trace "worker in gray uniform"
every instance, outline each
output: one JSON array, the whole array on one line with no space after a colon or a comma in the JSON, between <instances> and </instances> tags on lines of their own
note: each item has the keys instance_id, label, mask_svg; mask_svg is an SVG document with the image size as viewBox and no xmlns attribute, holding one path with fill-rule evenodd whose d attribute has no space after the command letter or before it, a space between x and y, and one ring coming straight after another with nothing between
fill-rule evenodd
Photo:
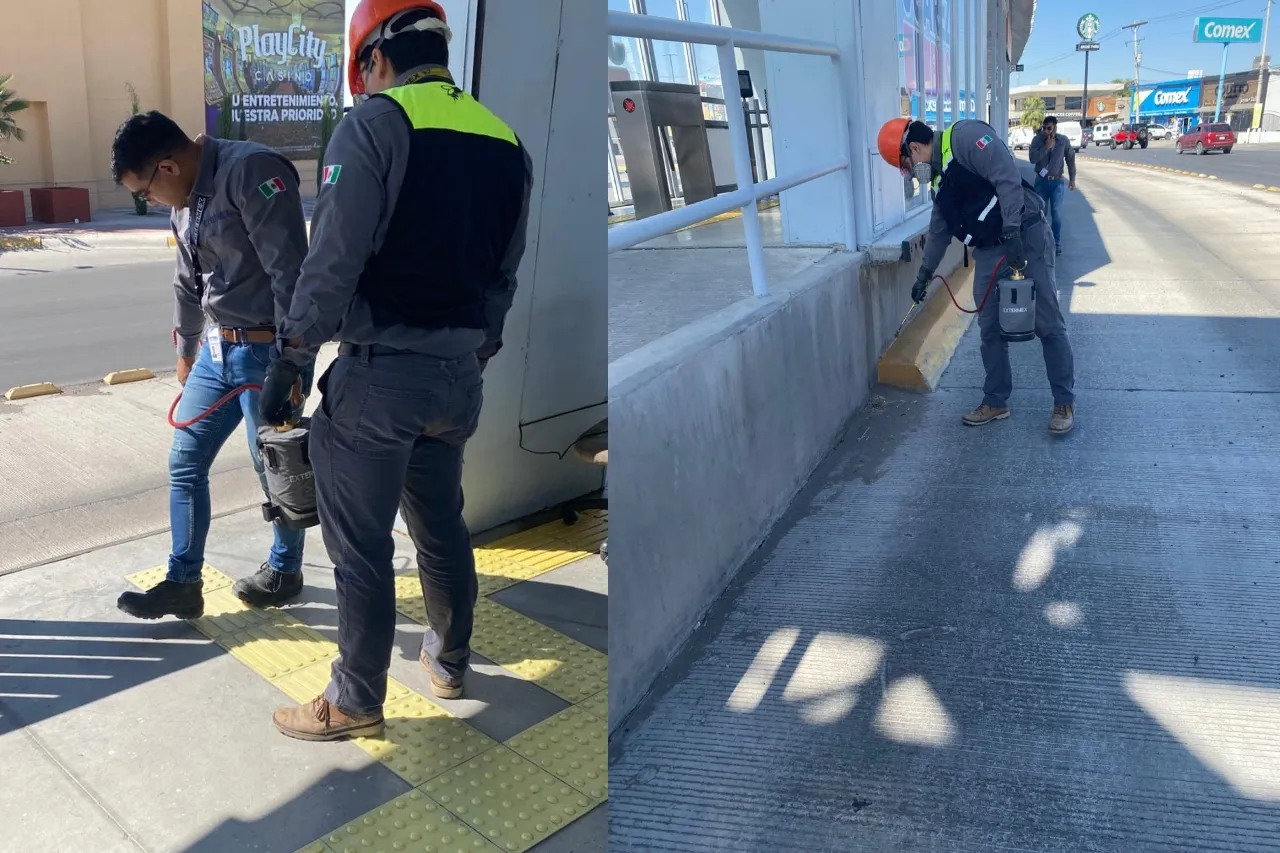
<instances>
[{"instance_id":1,"label":"worker in gray uniform","mask_svg":"<svg viewBox=\"0 0 1280 853\"><path fill-rule=\"evenodd\" d=\"M339 340L338 357L318 383L324 398L311 423L310 446L324 542L335 565L339 650L326 691L309 703L277 709L274 724L287 736L314 741L376 735L384 729L383 710L395 630L394 523L399 509L414 542L428 622L419 654L435 697L454 700L462 695L478 587L468 528L463 518L462 467L465 444L478 428L484 366L499 350L524 248L532 179L531 158L509 126L456 85L447 68L449 31L443 8L426 0L364 0L354 11L350 27L351 62L348 72L353 94L370 94L339 123L328 147L313 222L313 237L284 326L280 356L271 366L261 400L263 419L277 424L286 419L288 388L325 341Z\"/></svg>"},{"instance_id":2,"label":"worker in gray uniform","mask_svg":"<svg viewBox=\"0 0 1280 853\"><path fill-rule=\"evenodd\" d=\"M196 421L175 431L169 461L172 548L165 580L145 592L127 591L119 597L118 608L136 618L198 618L203 614L202 571L211 519L209 472L218 452L243 419L253 464L266 491L264 467L257 450L258 391L248 391L214 409L218 401L244 384L262 385L271 359L277 325L288 309L308 243L296 169L286 157L254 142L188 137L174 121L155 111L130 117L118 130L112 148L113 179L136 195L172 208L171 227L177 243L176 300L173 340L177 351L177 377L184 390L174 417L181 423ZM275 524L271 552L256 574L236 582L233 592L252 606L280 605L301 593L304 532Z\"/></svg>"},{"instance_id":3,"label":"worker in gray uniform","mask_svg":"<svg viewBox=\"0 0 1280 853\"><path fill-rule=\"evenodd\" d=\"M975 303L981 306L978 316L985 373L984 396L980 405L962 418L965 424L977 426L1009 417L1008 398L1012 391L1012 373L1007 343L999 328L999 296L991 282L999 264L1023 271L1034 281L1036 300L1035 332L1040 339L1054 403L1048 427L1053 434L1065 434L1074 426L1074 359L1057 296L1054 244L1039 195L1021 178L1017 161L993 128L980 120L960 120L938 134L924 122L897 117L881 127L877 145L883 159L904 174L936 189L930 225L912 298L921 303L953 237L973 248L976 264L973 286Z\"/></svg>"}]
</instances>

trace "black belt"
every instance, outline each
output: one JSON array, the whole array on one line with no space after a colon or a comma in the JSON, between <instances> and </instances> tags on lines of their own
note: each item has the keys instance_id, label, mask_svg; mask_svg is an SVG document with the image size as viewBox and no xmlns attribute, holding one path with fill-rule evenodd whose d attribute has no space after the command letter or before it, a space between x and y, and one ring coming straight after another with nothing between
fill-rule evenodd
<instances>
[{"instance_id":1,"label":"black belt","mask_svg":"<svg viewBox=\"0 0 1280 853\"><path fill-rule=\"evenodd\" d=\"M340 343L338 350L339 356L358 357L363 357L377 355L412 355L413 351L398 349L379 344L366 345L347 343Z\"/></svg>"}]
</instances>

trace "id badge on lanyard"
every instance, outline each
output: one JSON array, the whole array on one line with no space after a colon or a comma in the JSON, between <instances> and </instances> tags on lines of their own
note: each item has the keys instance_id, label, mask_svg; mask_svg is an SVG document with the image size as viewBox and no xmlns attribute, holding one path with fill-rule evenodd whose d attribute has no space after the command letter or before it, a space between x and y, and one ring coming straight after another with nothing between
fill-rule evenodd
<instances>
[{"instance_id":1,"label":"id badge on lanyard","mask_svg":"<svg viewBox=\"0 0 1280 853\"><path fill-rule=\"evenodd\" d=\"M191 255L193 276L199 301L203 309L205 282L199 254L200 235L207 202L206 196L198 196L189 224L187 240ZM216 323L206 328L206 341L213 363L220 365L223 361L223 343L220 326Z\"/></svg>"}]
</instances>

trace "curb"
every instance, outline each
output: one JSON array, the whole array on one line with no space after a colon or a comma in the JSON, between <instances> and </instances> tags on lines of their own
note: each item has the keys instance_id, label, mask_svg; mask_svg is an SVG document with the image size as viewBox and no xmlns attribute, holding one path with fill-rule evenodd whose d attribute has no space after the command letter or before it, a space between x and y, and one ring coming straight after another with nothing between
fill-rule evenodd
<instances>
[{"instance_id":1,"label":"curb","mask_svg":"<svg viewBox=\"0 0 1280 853\"><path fill-rule=\"evenodd\" d=\"M877 378L880 383L916 392L933 392L975 315L961 312L954 307L945 287L936 289L926 301L920 312L890 345L877 363ZM972 264L968 267L957 267L950 282L953 290L960 294L970 289L976 266Z\"/></svg>"},{"instance_id":2,"label":"curb","mask_svg":"<svg viewBox=\"0 0 1280 853\"><path fill-rule=\"evenodd\" d=\"M104 384L110 386L148 380L156 378L150 369L141 368L110 372L103 379Z\"/></svg>"},{"instance_id":3,"label":"curb","mask_svg":"<svg viewBox=\"0 0 1280 853\"><path fill-rule=\"evenodd\" d=\"M11 401L23 400L43 396L62 394L62 388L52 383L44 382L14 387L8 390L4 396L6 400Z\"/></svg>"},{"instance_id":4,"label":"curb","mask_svg":"<svg viewBox=\"0 0 1280 853\"><path fill-rule=\"evenodd\" d=\"M1117 165L1132 168L1144 169L1150 171L1159 171L1168 173L1217 181L1222 180L1219 176L1151 164L1129 162L1107 158L1093 157L1089 155L1077 155L1078 159L1085 159L1100 163ZM1280 187L1260 184L1254 184L1249 188L1271 192L1280 192ZM1249 186L1238 182L1237 186ZM1237 182L1227 181L1233 183Z\"/></svg>"}]
</instances>

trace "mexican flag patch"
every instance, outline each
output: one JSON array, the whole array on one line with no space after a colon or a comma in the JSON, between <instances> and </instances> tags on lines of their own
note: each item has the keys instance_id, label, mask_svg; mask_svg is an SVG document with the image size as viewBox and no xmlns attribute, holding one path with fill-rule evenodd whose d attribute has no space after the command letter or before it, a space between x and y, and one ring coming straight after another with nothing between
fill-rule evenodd
<instances>
[{"instance_id":1,"label":"mexican flag patch","mask_svg":"<svg viewBox=\"0 0 1280 853\"><path fill-rule=\"evenodd\" d=\"M264 197L269 199L286 190L286 185L280 177L275 177L260 184L258 188Z\"/></svg>"},{"instance_id":2,"label":"mexican flag patch","mask_svg":"<svg viewBox=\"0 0 1280 853\"><path fill-rule=\"evenodd\" d=\"M985 147L993 141L991 135L985 135L975 142L979 149L985 149Z\"/></svg>"},{"instance_id":3,"label":"mexican flag patch","mask_svg":"<svg viewBox=\"0 0 1280 853\"><path fill-rule=\"evenodd\" d=\"M337 184L343 166L339 165L329 165L324 167L322 183L326 185Z\"/></svg>"}]
</instances>

